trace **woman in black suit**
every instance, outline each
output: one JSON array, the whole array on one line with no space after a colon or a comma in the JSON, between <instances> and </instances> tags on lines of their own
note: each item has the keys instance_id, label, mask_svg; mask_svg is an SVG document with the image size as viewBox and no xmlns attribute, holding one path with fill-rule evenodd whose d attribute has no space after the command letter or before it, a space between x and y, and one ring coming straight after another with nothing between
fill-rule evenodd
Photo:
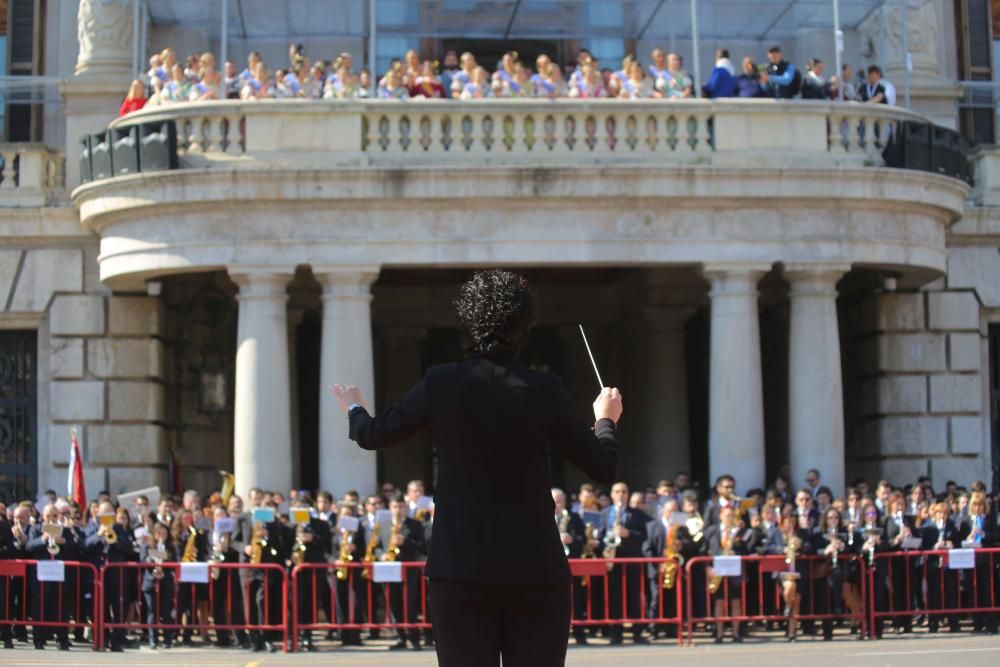
<instances>
[{"instance_id":1,"label":"woman in black suit","mask_svg":"<svg viewBox=\"0 0 1000 667\"><path fill-rule=\"evenodd\" d=\"M553 449L600 483L613 483L619 458L615 432L622 408L618 389L604 388L594 404L595 423L583 420L557 377L528 368L516 358L534 323L534 294L526 281L516 274L499 270L476 273L461 289L455 306L466 338L468 358L462 362L431 367L400 403L373 418L367 411L359 388L339 385L330 388L349 417L349 436L366 450L394 446L420 430L430 431L439 459L434 535L426 570L434 591L429 604L440 666L497 665L501 656L505 664L551 666L564 664L570 623L570 572L554 520L549 459ZM510 549L510 536L516 536L517 548Z\"/></svg>"},{"instance_id":2,"label":"woman in black suit","mask_svg":"<svg viewBox=\"0 0 1000 667\"><path fill-rule=\"evenodd\" d=\"M174 623L173 616L175 586L174 570L170 567L151 567L143 569L141 588L145 603L147 625ZM140 549L139 562L156 564L177 562L177 553L169 530L164 523L156 523L146 541ZM175 630L163 630L164 648L171 648ZM157 629L148 628L148 641L151 648L157 648Z\"/></svg>"},{"instance_id":3,"label":"woman in black suit","mask_svg":"<svg viewBox=\"0 0 1000 667\"><path fill-rule=\"evenodd\" d=\"M973 542L973 548L978 549L994 547L1000 542L995 528L989 518L988 504L984 492L974 492L969 499L969 516L962 522L961 533L963 543ZM968 606L979 608L992 606L991 600L996 561L1000 560L996 555L976 552L974 570L967 570L963 588L969 592ZM973 614L973 632L981 632L998 633L998 614L994 612L978 612Z\"/></svg>"}]
</instances>

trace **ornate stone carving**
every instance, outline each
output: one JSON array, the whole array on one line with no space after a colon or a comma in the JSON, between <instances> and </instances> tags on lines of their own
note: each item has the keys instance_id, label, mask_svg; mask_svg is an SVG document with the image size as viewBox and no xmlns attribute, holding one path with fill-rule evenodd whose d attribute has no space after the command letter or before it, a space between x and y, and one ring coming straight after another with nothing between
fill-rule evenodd
<instances>
[{"instance_id":1,"label":"ornate stone carving","mask_svg":"<svg viewBox=\"0 0 1000 667\"><path fill-rule=\"evenodd\" d=\"M904 0L885 5L885 21L884 44L881 44L880 13L876 10L860 28L861 38L861 54L873 62L882 60L890 78L900 78L905 64L905 56L903 44L904 25L903 16L904 5L907 12L905 26L908 36L908 48L913 63L912 76L934 78L940 77L938 15L936 0ZM884 49L884 53L880 54L880 49Z\"/></svg>"},{"instance_id":2,"label":"ornate stone carving","mask_svg":"<svg viewBox=\"0 0 1000 667\"><path fill-rule=\"evenodd\" d=\"M77 75L98 75L103 74L120 75L129 71L131 67L133 30L133 19L134 3L130 0L80 0L78 14L78 31L79 51L76 69Z\"/></svg>"}]
</instances>

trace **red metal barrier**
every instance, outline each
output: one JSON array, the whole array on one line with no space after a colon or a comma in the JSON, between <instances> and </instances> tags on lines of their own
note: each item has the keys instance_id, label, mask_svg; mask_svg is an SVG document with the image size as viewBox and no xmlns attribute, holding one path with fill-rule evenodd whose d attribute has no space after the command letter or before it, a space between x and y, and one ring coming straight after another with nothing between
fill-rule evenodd
<instances>
[{"instance_id":1,"label":"red metal barrier","mask_svg":"<svg viewBox=\"0 0 1000 667\"><path fill-rule=\"evenodd\" d=\"M684 617L688 645L693 643L694 626L699 623L720 623L768 621L787 621L780 585L775 575L789 568L783 555L740 556L742 570L738 590L731 590L731 577L723 577L719 586L726 615L714 615L712 595L707 587L711 579L710 570L714 556L699 556L688 560L684 569L687 588ZM850 562L860 568L859 609L851 613L845 608L845 613L833 613L834 601L837 595L829 586L822 568L830 559L820 556L798 556L797 562L806 563L805 576L798 581L798 592L808 601L808 607L795 615L798 621L829 621L840 619L856 621L859 633L864 635L866 626L864 610L865 595L865 563L860 555L839 554L838 567L847 568ZM694 605L695 595L703 595L704 613ZM731 614L731 604L738 596L740 614ZM748 576L756 595L755 599L748 600ZM695 580L703 584L700 590L696 590ZM773 613L767 613L773 601Z\"/></svg>"},{"instance_id":2,"label":"red metal barrier","mask_svg":"<svg viewBox=\"0 0 1000 667\"><path fill-rule=\"evenodd\" d=\"M292 611L294 620L292 651L298 650L299 632L339 630L423 630L432 628L428 619L427 602L428 582L423 576L425 562L401 562L402 582L373 582L373 568L369 563L302 563L292 570ZM376 600L383 601L381 620L376 619L378 608ZM321 608L327 616L325 624L318 621Z\"/></svg>"},{"instance_id":3,"label":"red metal barrier","mask_svg":"<svg viewBox=\"0 0 1000 667\"><path fill-rule=\"evenodd\" d=\"M974 623L986 624L985 615L995 615L992 624L998 623L995 617L1000 611L1000 581L997 577L997 568L1000 563L1000 548L977 548L972 555L972 567L953 570L951 559L959 557L950 550L915 551L877 551L870 557L871 565L867 569L869 583L866 603L872 637L880 637L884 619L891 618L903 631L912 628L913 617L919 614L926 615L936 623L943 619L935 617L949 617L949 622L957 626L959 618L972 614Z\"/></svg>"},{"instance_id":4,"label":"red metal barrier","mask_svg":"<svg viewBox=\"0 0 1000 667\"><path fill-rule=\"evenodd\" d=\"M283 651L287 651L289 620L287 615L288 571L276 564L224 563L208 565L209 583L180 582L181 563L107 563L101 573L101 589L122 591L129 595L135 592L135 599L123 597L119 605L120 612L113 621L102 620L102 630L142 630L147 636L151 629L157 635L163 633L165 641L172 641L177 634L197 630L206 638L209 631L232 633L273 633L281 635ZM198 601L207 602L209 612L215 617L221 610L228 622L208 622L208 618L197 619ZM178 604L182 602L189 615L188 621L183 624ZM260 618L256 606L259 601L262 605L264 618ZM264 573L263 581L254 579L254 573ZM277 587L267 581L273 578L281 582ZM163 578L153 575L158 569L164 573ZM149 607L153 609L153 622L149 620ZM213 570L219 572L218 581L212 577ZM142 612L145 605L147 614L143 619ZM102 638L98 648L103 649L103 631ZM147 590L143 590L144 578Z\"/></svg>"},{"instance_id":5,"label":"red metal barrier","mask_svg":"<svg viewBox=\"0 0 1000 667\"><path fill-rule=\"evenodd\" d=\"M37 634L47 640L49 632L39 630L50 628L57 629L65 628L67 635L71 631L89 629L92 634L94 649L98 649L100 617L96 612L101 606L100 578L96 568L91 563L72 561L58 561L64 565L64 581L38 581L37 560L0 560L0 602L3 606L3 618L0 623L15 626L31 626L33 635ZM86 595L89 591L93 607L87 603Z\"/></svg>"},{"instance_id":6,"label":"red metal barrier","mask_svg":"<svg viewBox=\"0 0 1000 667\"><path fill-rule=\"evenodd\" d=\"M645 558L587 559L573 559L569 561L574 580L572 590L574 596L572 626L598 626L639 625L645 630L652 626L656 629L674 626L679 646L683 643L682 620L683 596L687 585L682 570L678 566L672 590L663 588L661 568L664 558ZM579 607L575 596L583 593L586 602Z\"/></svg>"}]
</instances>

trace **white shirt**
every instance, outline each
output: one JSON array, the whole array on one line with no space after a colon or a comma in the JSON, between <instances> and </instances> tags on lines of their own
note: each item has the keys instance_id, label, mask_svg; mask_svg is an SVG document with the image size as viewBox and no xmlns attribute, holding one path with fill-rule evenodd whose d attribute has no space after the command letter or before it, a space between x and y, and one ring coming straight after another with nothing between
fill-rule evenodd
<instances>
[{"instance_id":1,"label":"white shirt","mask_svg":"<svg viewBox=\"0 0 1000 667\"><path fill-rule=\"evenodd\" d=\"M881 79L880 82L885 91L886 102L890 105L896 105L897 99L897 93L893 84L885 79Z\"/></svg>"}]
</instances>

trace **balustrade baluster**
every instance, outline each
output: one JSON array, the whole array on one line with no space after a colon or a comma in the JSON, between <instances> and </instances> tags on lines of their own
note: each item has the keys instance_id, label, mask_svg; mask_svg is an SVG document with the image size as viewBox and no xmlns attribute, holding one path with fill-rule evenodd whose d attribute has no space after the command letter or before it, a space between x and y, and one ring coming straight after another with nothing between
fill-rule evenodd
<instances>
[{"instance_id":1,"label":"balustrade baluster","mask_svg":"<svg viewBox=\"0 0 1000 667\"><path fill-rule=\"evenodd\" d=\"M15 189L17 177L16 174L16 163L17 153L14 151L5 151L0 154L3 159L3 163L2 182L0 182L0 190L6 191Z\"/></svg>"}]
</instances>

